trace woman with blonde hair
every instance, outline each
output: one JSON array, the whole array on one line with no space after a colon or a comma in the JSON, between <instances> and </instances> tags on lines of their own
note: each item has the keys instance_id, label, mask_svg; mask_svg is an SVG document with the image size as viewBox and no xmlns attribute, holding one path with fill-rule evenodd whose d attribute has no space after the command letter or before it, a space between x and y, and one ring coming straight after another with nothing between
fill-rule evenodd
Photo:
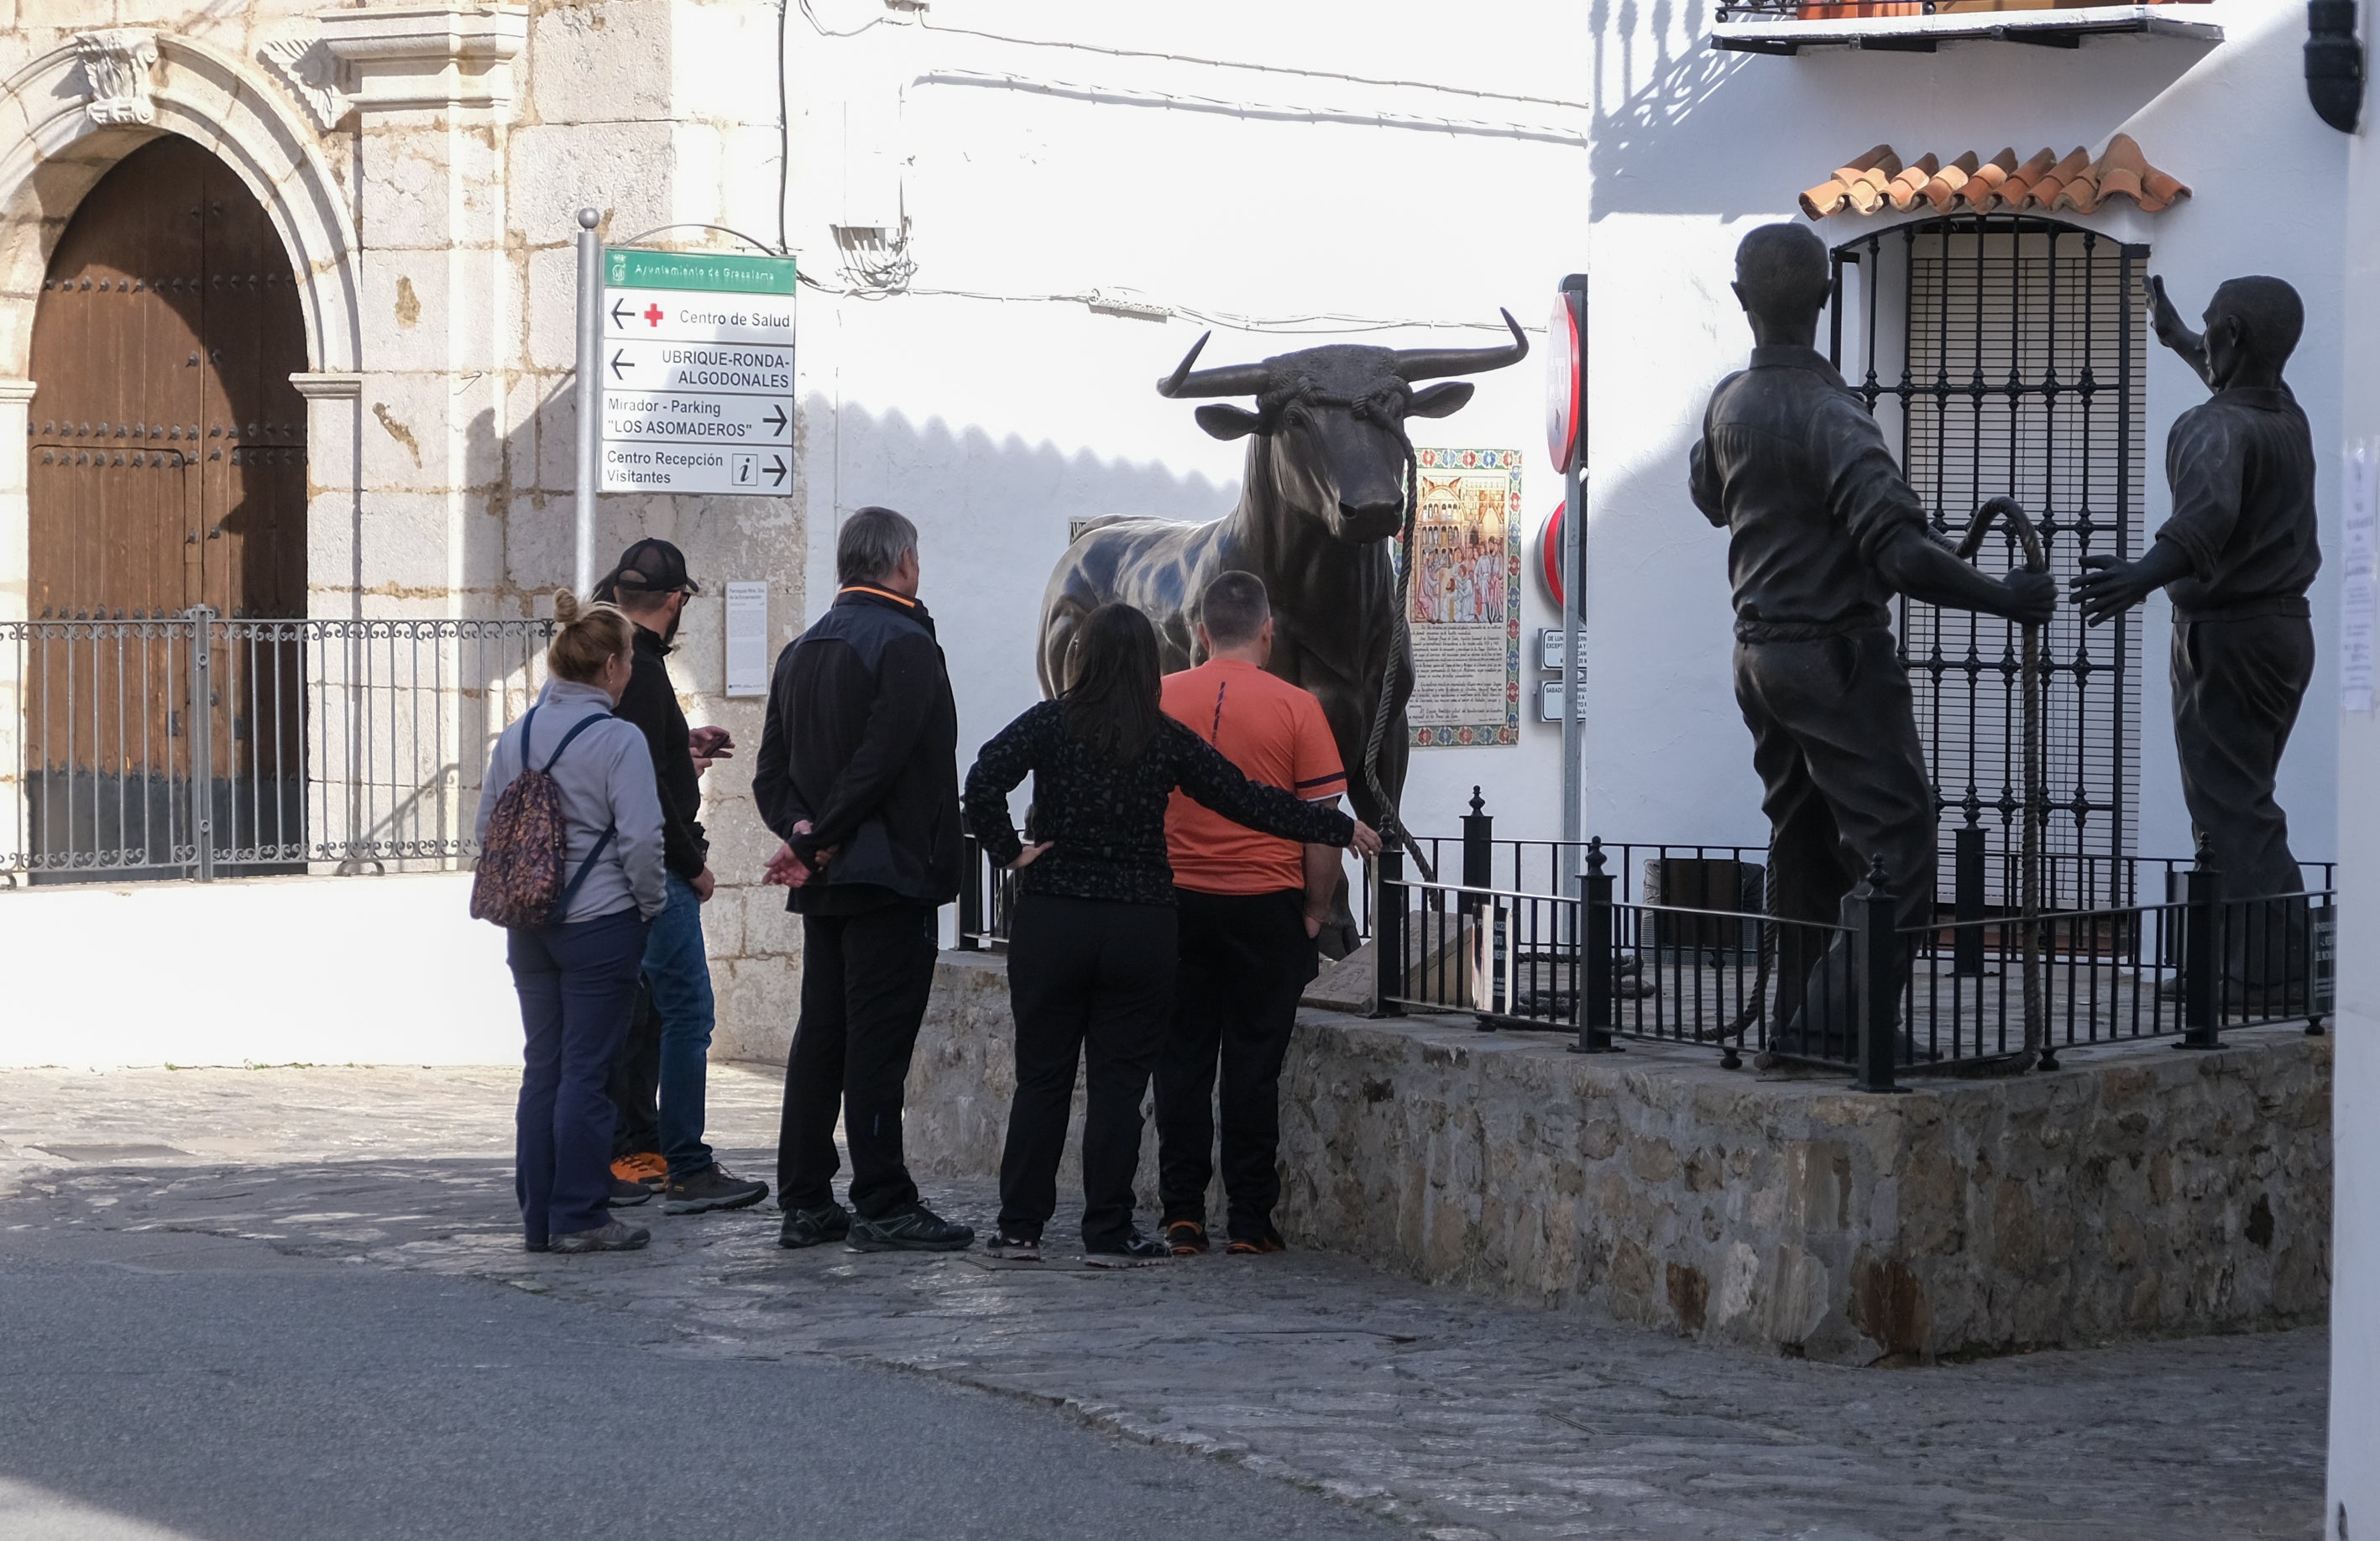
<instances>
[{"instance_id":1,"label":"woman with blonde hair","mask_svg":"<svg viewBox=\"0 0 2380 1541\"><path fill-rule=\"evenodd\" d=\"M516 1191L528 1250L573 1253L639 1249L650 1235L609 1215L613 1110L604 1088L628 1024L650 923L666 904L662 818L650 751L639 729L611 715L631 675L633 634L626 616L608 602L583 605L567 590L554 594L555 632L546 656L550 678L535 707L502 733L484 780L477 830L483 842L500 795L528 766L552 779L565 828L565 866L569 880L542 925L508 927L507 957L519 996L525 1031L524 1073L516 1111Z\"/></svg>"}]
</instances>

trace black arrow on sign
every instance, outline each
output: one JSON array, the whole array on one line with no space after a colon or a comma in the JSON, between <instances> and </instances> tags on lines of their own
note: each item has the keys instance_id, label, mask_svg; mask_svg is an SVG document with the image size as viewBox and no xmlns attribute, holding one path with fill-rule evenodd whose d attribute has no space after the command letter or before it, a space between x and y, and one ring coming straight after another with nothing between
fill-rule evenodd
<instances>
[{"instance_id":1,"label":"black arrow on sign","mask_svg":"<svg viewBox=\"0 0 2380 1541\"><path fill-rule=\"evenodd\" d=\"M782 406L772 406L771 413L763 419L771 429L773 434L781 434L786 426L787 417Z\"/></svg>"},{"instance_id":2,"label":"black arrow on sign","mask_svg":"<svg viewBox=\"0 0 2380 1541\"><path fill-rule=\"evenodd\" d=\"M624 349L616 350L610 365L616 380L624 377L623 371L634 368L633 362L624 362Z\"/></svg>"},{"instance_id":3,"label":"black arrow on sign","mask_svg":"<svg viewBox=\"0 0 2380 1541\"><path fill-rule=\"evenodd\" d=\"M611 317L615 325L624 328L625 318L622 314L622 307L625 301L615 299L614 304L610 312Z\"/></svg>"},{"instance_id":4,"label":"black arrow on sign","mask_svg":"<svg viewBox=\"0 0 2380 1541\"><path fill-rule=\"evenodd\" d=\"M771 465L769 468L773 485L782 485L785 478L787 468L782 458L772 455Z\"/></svg>"}]
</instances>

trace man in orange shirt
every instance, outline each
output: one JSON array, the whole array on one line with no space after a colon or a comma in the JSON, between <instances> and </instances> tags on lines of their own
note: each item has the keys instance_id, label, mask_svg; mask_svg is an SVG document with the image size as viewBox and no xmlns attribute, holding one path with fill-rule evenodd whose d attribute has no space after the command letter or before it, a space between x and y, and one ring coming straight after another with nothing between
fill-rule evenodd
<instances>
[{"instance_id":1,"label":"man in orange shirt","mask_svg":"<svg viewBox=\"0 0 2380 1541\"><path fill-rule=\"evenodd\" d=\"M1318 972L1314 939L1329 911L1342 853L1257 833L1174 792L1167 818L1168 844L1178 900L1180 970L1174 1017L1154 1079L1165 1238L1177 1256L1207 1252L1206 1194L1214 1172L1215 1086L1220 1061L1221 1146L1231 1254L1282 1251L1270 1216L1280 1193L1278 1083L1300 995ZM1263 583L1250 573L1228 570L1210 581L1200 600L1198 639L1209 661L1162 681L1163 710L1207 740L1246 776L1318 802L1336 804L1347 783L1330 726L1315 696L1266 672L1274 628Z\"/></svg>"}]
</instances>

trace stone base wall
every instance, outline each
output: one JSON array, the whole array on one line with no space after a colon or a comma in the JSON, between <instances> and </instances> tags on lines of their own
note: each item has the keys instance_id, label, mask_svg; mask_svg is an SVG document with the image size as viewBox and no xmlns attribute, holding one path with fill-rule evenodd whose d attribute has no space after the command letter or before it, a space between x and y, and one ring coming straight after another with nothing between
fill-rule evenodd
<instances>
[{"instance_id":1,"label":"stone base wall","mask_svg":"<svg viewBox=\"0 0 2380 1541\"><path fill-rule=\"evenodd\" d=\"M2319 1318L2329 1289L2331 1040L2288 1027L2235 1034L2222 1050L2183 1053L2165 1044L2067 1053L2059 1072L1986 1080L1925 1082L1899 1097L1854 1093L1834 1078L1770 1078L1718 1069L1711 1053L1645 1047L1585 1057L1542 1035L1486 1034L1437 1018L1380 1021L1308 1010L1284 1071L1282 1230L1294 1241L1505 1299L1589 1313L1721 1343L1859 1365L2097 1342L2124 1337L2274 1326ZM1013 1077L1004 974L996 956L947 954L911 1077L907 1142L921 1172L975 1176L995 1173ZM1143 1204L1153 1204L1152 1135L1144 1143Z\"/></svg>"}]
</instances>

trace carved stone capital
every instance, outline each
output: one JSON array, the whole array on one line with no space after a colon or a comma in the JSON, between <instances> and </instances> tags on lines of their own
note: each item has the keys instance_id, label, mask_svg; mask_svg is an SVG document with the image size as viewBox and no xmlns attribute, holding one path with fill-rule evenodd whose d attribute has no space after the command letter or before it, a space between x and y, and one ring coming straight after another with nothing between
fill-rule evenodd
<instances>
[{"instance_id":1,"label":"carved stone capital","mask_svg":"<svg viewBox=\"0 0 2380 1541\"><path fill-rule=\"evenodd\" d=\"M154 109L151 99L152 77L159 56L155 32L135 29L110 29L75 34L69 41L83 67L89 98L86 110L93 122L103 127L146 126L153 122Z\"/></svg>"},{"instance_id":2,"label":"carved stone capital","mask_svg":"<svg viewBox=\"0 0 2380 1541\"><path fill-rule=\"evenodd\" d=\"M508 116L514 99L513 60L525 49L528 34L528 10L524 6L495 4L394 4L328 9L316 13L324 46L340 61L356 106L363 112L411 110L480 111Z\"/></svg>"},{"instance_id":3,"label":"carved stone capital","mask_svg":"<svg viewBox=\"0 0 2380 1541\"><path fill-rule=\"evenodd\" d=\"M256 55L303 107L316 130L328 133L348 114L352 105L341 86L342 66L324 44L319 29L304 19L283 26L258 45Z\"/></svg>"}]
</instances>

